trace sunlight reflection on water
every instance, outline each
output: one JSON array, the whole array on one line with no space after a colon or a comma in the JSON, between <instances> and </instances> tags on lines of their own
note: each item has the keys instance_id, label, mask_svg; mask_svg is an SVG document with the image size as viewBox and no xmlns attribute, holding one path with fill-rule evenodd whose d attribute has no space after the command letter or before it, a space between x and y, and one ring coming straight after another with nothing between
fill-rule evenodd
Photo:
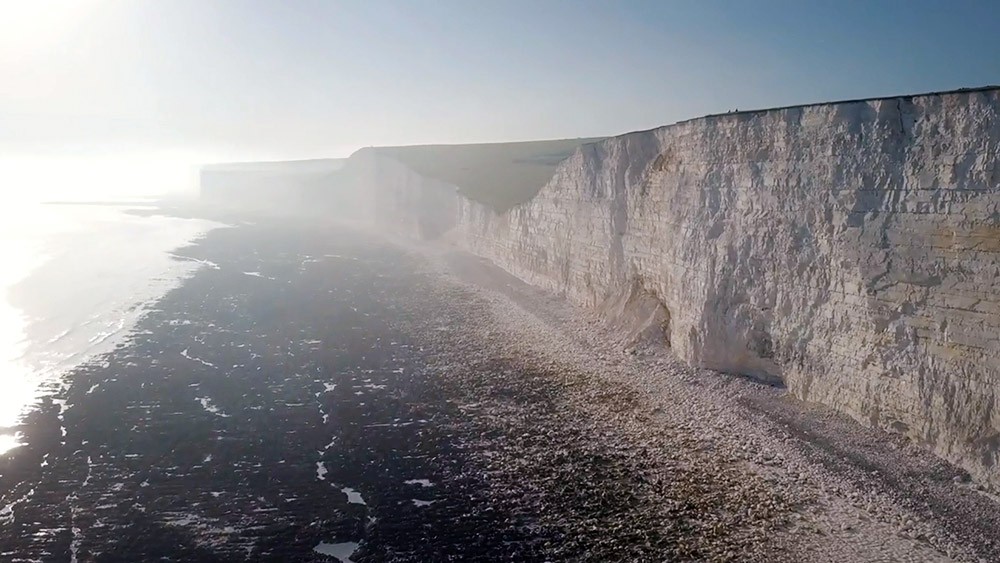
<instances>
[{"instance_id":1,"label":"sunlight reflection on water","mask_svg":"<svg viewBox=\"0 0 1000 563\"><path fill-rule=\"evenodd\" d=\"M31 236L31 227L38 228L39 222L45 219L33 220L35 208L27 205L7 207L0 220L0 288L3 292L0 302L0 379L2 390L0 394L0 454L19 445L19 441L10 427L16 423L25 406L33 401L37 384L30 370L23 364L23 354L27 343L25 329L28 319L23 312L10 304L7 298L9 288L24 278L44 260L35 237Z\"/></svg>"},{"instance_id":2,"label":"sunlight reflection on water","mask_svg":"<svg viewBox=\"0 0 1000 563\"><path fill-rule=\"evenodd\" d=\"M39 396L56 392L62 383L58 377L88 358L112 349L142 313L140 304L157 298L198 267L196 263L172 260L168 252L217 225L204 221L162 217L148 218L125 214L118 208L95 206L60 206L23 203L0 210L0 353L0 454L20 445L14 427Z\"/></svg>"}]
</instances>

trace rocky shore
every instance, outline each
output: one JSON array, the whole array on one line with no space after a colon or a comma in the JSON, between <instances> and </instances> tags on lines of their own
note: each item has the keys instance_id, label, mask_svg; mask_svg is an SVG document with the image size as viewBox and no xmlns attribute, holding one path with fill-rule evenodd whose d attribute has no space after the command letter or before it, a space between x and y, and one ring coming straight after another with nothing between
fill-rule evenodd
<instances>
[{"instance_id":1,"label":"rocky shore","mask_svg":"<svg viewBox=\"0 0 1000 563\"><path fill-rule=\"evenodd\" d=\"M215 231L177 256L204 263L198 273L161 300L122 347L69 375L66 392L44 403L20 428L29 444L0 458L0 559L14 561L448 561L991 561L1000 559L1000 519L993 497L969 483L965 475L914 446L784 396L783 390L684 366L663 349L625 346L599 320L456 249L412 245L338 228L262 222Z\"/></svg>"}]
</instances>

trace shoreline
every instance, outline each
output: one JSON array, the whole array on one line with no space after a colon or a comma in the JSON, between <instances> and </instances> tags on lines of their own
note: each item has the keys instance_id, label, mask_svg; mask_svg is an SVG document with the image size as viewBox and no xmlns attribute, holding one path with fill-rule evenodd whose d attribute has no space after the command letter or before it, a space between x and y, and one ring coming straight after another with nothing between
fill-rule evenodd
<instances>
[{"instance_id":1,"label":"shoreline","mask_svg":"<svg viewBox=\"0 0 1000 563\"><path fill-rule=\"evenodd\" d=\"M216 231L178 253L214 265L202 269L160 299L127 342L107 355L107 364L78 369L65 396L44 405L25 423L35 445L0 458L0 524L4 531L0 554L28 557L33 553L213 560L336 560L314 550L351 549L353 561L515 558L519 560L630 560L799 561L843 559L977 560L998 558L996 503L968 485L962 472L891 436L859 426L828 410L789 400L780 390L683 365L663 350L644 348L625 352L597 317L513 278L485 261L452 248L376 238L353 230L265 221Z\"/></svg>"},{"instance_id":2,"label":"shoreline","mask_svg":"<svg viewBox=\"0 0 1000 563\"><path fill-rule=\"evenodd\" d=\"M174 260L172 250L189 245L220 225L199 217L182 218L166 215L159 222L138 221L135 216L110 204L90 202L85 205L107 209L69 215L41 213L37 218L42 227L29 232L23 240L10 238L11 248L22 251L27 260L14 261L4 286L4 306L17 315L19 323L8 323L5 338L10 355L4 358L10 381L11 393L0 404L3 420L0 432L14 427L18 420L45 397L58 393L64 376L88 362L97 361L125 339L146 308L193 273L194 269ZM46 202L34 202L28 207L46 209ZM47 227L58 220L67 220L57 228ZM119 236L130 236L133 240L120 244ZM16 447L17 441L12 438L5 445ZM119 246L112 250L107 247L111 241Z\"/></svg>"}]
</instances>

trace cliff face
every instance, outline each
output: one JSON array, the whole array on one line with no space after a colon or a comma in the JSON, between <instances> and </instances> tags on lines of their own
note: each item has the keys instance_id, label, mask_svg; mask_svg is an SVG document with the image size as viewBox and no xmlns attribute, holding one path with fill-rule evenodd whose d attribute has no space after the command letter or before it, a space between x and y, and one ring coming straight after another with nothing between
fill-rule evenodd
<instances>
[{"instance_id":1,"label":"cliff face","mask_svg":"<svg viewBox=\"0 0 1000 563\"><path fill-rule=\"evenodd\" d=\"M395 159L381 154L378 149L361 149L352 155L343 171L348 180L337 199L342 203L333 210L342 219L368 224L398 234L424 239L435 238L456 227L459 201L458 188L449 183L419 174Z\"/></svg>"},{"instance_id":2,"label":"cliff face","mask_svg":"<svg viewBox=\"0 0 1000 563\"><path fill-rule=\"evenodd\" d=\"M545 184L559 165L581 145L594 139L572 139L530 142L366 148L353 153L342 170L340 184L331 187L336 204L328 211L341 219L365 222L394 233L421 238L435 238L455 228L460 220L459 207L466 197L474 197L483 202L484 208L501 211L531 199Z\"/></svg>"},{"instance_id":3,"label":"cliff face","mask_svg":"<svg viewBox=\"0 0 1000 563\"><path fill-rule=\"evenodd\" d=\"M1000 92L991 90L813 106L711 117L609 139L577 150L533 200L502 215L468 200L461 202L459 222L468 246L526 281L555 290L584 305L605 307L637 293L654 296L667 311L663 337L680 357L695 365L784 383L796 397L833 406L857 419L904 434L983 477L999 482L998 453L1000 446Z\"/></svg>"},{"instance_id":4,"label":"cliff face","mask_svg":"<svg viewBox=\"0 0 1000 563\"><path fill-rule=\"evenodd\" d=\"M1000 486L1000 88L939 94L827 104L713 116L582 145L588 140L512 144L365 149L352 156L325 197L324 213L412 236L432 238L445 234L523 279L599 310L622 328L625 340L660 340L693 365L784 384L797 398L827 404L865 423L901 433ZM540 188L540 165L551 179ZM567 159L567 143L579 146Z\"/></svg>"}]
</instances>

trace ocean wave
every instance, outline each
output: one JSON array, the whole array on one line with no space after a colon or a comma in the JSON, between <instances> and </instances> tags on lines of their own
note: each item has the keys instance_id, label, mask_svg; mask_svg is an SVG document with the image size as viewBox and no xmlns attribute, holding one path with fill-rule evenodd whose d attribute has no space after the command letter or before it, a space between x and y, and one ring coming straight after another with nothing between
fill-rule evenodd
<instances>
[{"instance_id":1,"label":"ocean wave","mask_svg":"<svg viewBox=\"0 0 1000 563\"><path fill-rule=\"evenodd\" d=\"M101 331L92 336L88 341L91 345L97 345L101 344L122 331L125 327L127 322L129 319L122 317L115 322L111 330Z\"/></svg>"}]
</instances>

